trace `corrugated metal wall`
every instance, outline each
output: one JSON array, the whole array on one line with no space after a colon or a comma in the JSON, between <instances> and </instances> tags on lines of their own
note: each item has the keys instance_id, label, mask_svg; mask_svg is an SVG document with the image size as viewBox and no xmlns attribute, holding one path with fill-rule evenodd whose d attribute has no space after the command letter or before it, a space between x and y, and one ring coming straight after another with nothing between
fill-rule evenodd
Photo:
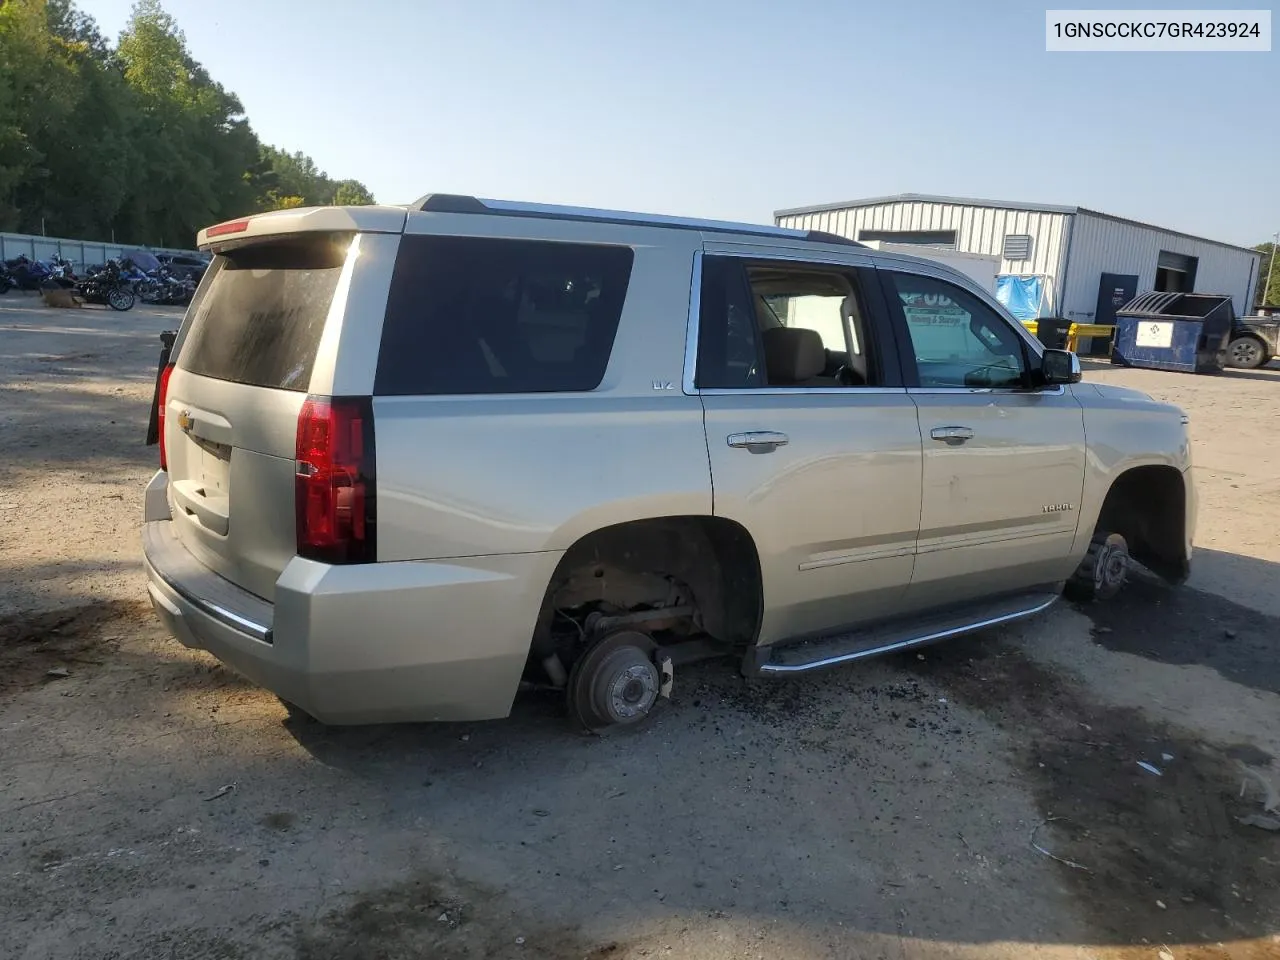
<instances>
[{"instance_id":1,"label":"corrugated metal wall","mask_svg":"<svg viewBox=\"0 0 1280 960\"><path fill-rule=\"evenodd\" d=\"M778 226L825 231L857 240L862 230L910 231L955 230L957 250L1002 256L1005 235L1026 234L1033 238L1032 258L1022 261L1001 260L1000 273L1045 276L1048 284L1042 314L1064 316L1084 323L1094 317L1101 273L1137 274L1139 293L1154 289L1157 260L1161 250L1198 258L1195 292L1231 294L1238 315L1248 313L1261 255L1140 225L1081 212L1076 214L1032 211L923 201L895 202L777 217ZM1065 263L1069 246L1071 263Z\"/></svg>"},{"instance_id":2,"label":"corrugated metal wall","mask_svg":"<svg viewBox=\"0 0 1280 960\"><path fill-rule=\"evenodd\" d=\"M1020 275L1041 275L1047 278L1044 313L1056 313L1058 279L1065 254L1065 236L1070 214L971 206L932 202L891 202L870 206L778 217L777 225L790 228L820 230L855 239L864 230L909 231L934 230L955 230L957 235L956 250L1003 257L1004 237L1009 234L1026 234L1032 237L1031 259L1016 261L1001 260L1000 273Z\"/></svg>"},{"instance_id":3,"label":"corrugated metal wall","mask_svg":"<svg viewBox=\"0 0 1280 960\"><path fill-rule=\"evenodd\" d=\"M1082 211L1075 216L1071 246L1071 259L1062 298L1066 317L1081 322L1093 317L1096 308L1100 278L1103 272L1139 276L1138 292L1145 292L1154 289L1157 261L1161 251L1196 257L1198 262L1194 283L1194 292L1231 295L1238 315L1248 314L1261 254L1194 239L1148 227L1097 216Z\"/></svg>"},{"instance_id":4,"label":"corrugated metal wall","mask_svg":"<svg viewBox=\"0 0 1280 960\"><path fill-rule=\"evenodd\" d=\"M109 259L119 257L131 250L146 250L154 254L163 253L200 255L194 251L171 248L147 247L124 244L117 244L20 234L0 233L0 260L14 259L21 254L35 260L46 260L57 254L71 261L76 272L82 271L86 266L100 264Z\"/></svg>"}]
</instances>

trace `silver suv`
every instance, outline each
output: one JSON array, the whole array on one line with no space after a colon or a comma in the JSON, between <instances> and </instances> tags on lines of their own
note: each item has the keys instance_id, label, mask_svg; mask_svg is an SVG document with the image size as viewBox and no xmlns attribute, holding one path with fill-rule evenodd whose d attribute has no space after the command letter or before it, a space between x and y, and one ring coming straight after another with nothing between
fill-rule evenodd
<instances>
[{"instance_id":1,"label":"silver suv","mask_svg":"<svg viewBox=\"0 0 1280 960\"><path fill-rule=\"evenodd\" d=\"M146 490L143 540L150 593L159 616L181 642L205 650L318 719L332 724L504 717L522 685L562 689L572 716L591 730L641 721L670 689L676 666L698 657L734 656L749 675L791 675L1023 618L1049 606L1062 591L1087 600L1116 593L1133 558L1173 583L1188 575L1195 507L1185 415L1136 391L1082 382L1074 354L1044 349L982 289L949 267L803 231L431 195L410 206L286 210L204 229L199 244L216 255L186 316L157 386L161 468Z\"/></svg>"}]
</instances>

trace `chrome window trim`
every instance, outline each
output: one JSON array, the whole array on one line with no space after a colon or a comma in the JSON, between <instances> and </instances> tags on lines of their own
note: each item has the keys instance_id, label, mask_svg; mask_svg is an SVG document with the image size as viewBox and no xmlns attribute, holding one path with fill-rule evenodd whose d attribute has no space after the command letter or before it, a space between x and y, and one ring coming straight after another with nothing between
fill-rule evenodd
<instances>
[{"instance_id":1,"label":"chrome window trim","mask_svg":"<svg viewBox=\"0 0 1280 960\"><path fill-rule=\"evenodd\" d=\"M708 255L743 259L753 259L808 263L821 267L836 267L850 269L874 267L875 261L864 248L851 250L848 254L825 250L809 251L791 246L783 247L761 244L753 244L743 241L713 240L709 250L705 245L702 251Z\"/></svg>"},{"instance_id":2,"label":"chrome window trim","mask_svg":"<svg viewBox=\"0 0 1280 960\"><path fill-rule=\"evenodd\" d=\"M910 395L941 395L974 394L1018 395L1035 396L1060 396L1065 394L1065 386L1059 384L1042 388L1029 388L987 387L976 388L962 387L915 387L905 388Z\"/></svg>"},{"instance_id":3,"label":"chrome window trim","mask_svg":"<svg viewBox=\"0 0 1280 960\"><path fill-rule=\"evenodd\" d=\"M688 396L696 396L699 392L696 386L696 365L700 335L700 300L703 266L703 250L696 250L694 256L689 304L689 315L687 320L682 381L683 393Z\"/></svg>"},{"instance_id":4,"label":"chrome window trim","mask_svg":"<svg viewBox=\"0 0 1280 960\"><path fill-rule=\"evenodd\" d=\"M764 387L757 388L744 387L742 388L708 388L698 391L701 396L790 396L809 395L832 396L896 395L906 395L908 389L904 387Z\"/></svg>"}]
</instances>

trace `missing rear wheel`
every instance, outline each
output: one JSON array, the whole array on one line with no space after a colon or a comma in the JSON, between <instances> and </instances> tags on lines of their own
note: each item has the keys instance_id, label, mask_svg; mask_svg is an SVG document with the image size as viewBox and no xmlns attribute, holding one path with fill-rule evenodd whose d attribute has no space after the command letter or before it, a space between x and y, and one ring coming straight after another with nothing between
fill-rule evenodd
<instances>
[{"instance_id":1,"label":"missing rear wheel","mask_svg":"<svg viewBox=\"0 0 1280 960\"><path fill-rule=\"evenodd\" d=\"M570 713L574 720L591 732L600 732L612 728L639 726L650 715L660 698L666 695L670 680L670 665L658 653L657 645L646 633L624 630L607 636L581 656L574 665L567 684L567 700Z\"/></svg>"}]
</instances>

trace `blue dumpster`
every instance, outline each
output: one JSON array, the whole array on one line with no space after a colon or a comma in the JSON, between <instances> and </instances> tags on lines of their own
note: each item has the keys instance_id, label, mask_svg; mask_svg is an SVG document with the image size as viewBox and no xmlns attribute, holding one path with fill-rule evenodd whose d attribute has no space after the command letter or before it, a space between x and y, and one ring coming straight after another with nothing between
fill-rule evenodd
<instances>
[{"instance_id":1,"label":"blue dumpster","mask_svg":"<svg viewBox=\"0 0 1280 960\"><path fill-rule=\"evenodd\" d=\"M1199 373L1216 373L1224 370L1227 348L1235 318L1232 298L1224 295L1152 292L1139 295L1117 311L1112 364Z\"/></svg>"}]
</instances>

